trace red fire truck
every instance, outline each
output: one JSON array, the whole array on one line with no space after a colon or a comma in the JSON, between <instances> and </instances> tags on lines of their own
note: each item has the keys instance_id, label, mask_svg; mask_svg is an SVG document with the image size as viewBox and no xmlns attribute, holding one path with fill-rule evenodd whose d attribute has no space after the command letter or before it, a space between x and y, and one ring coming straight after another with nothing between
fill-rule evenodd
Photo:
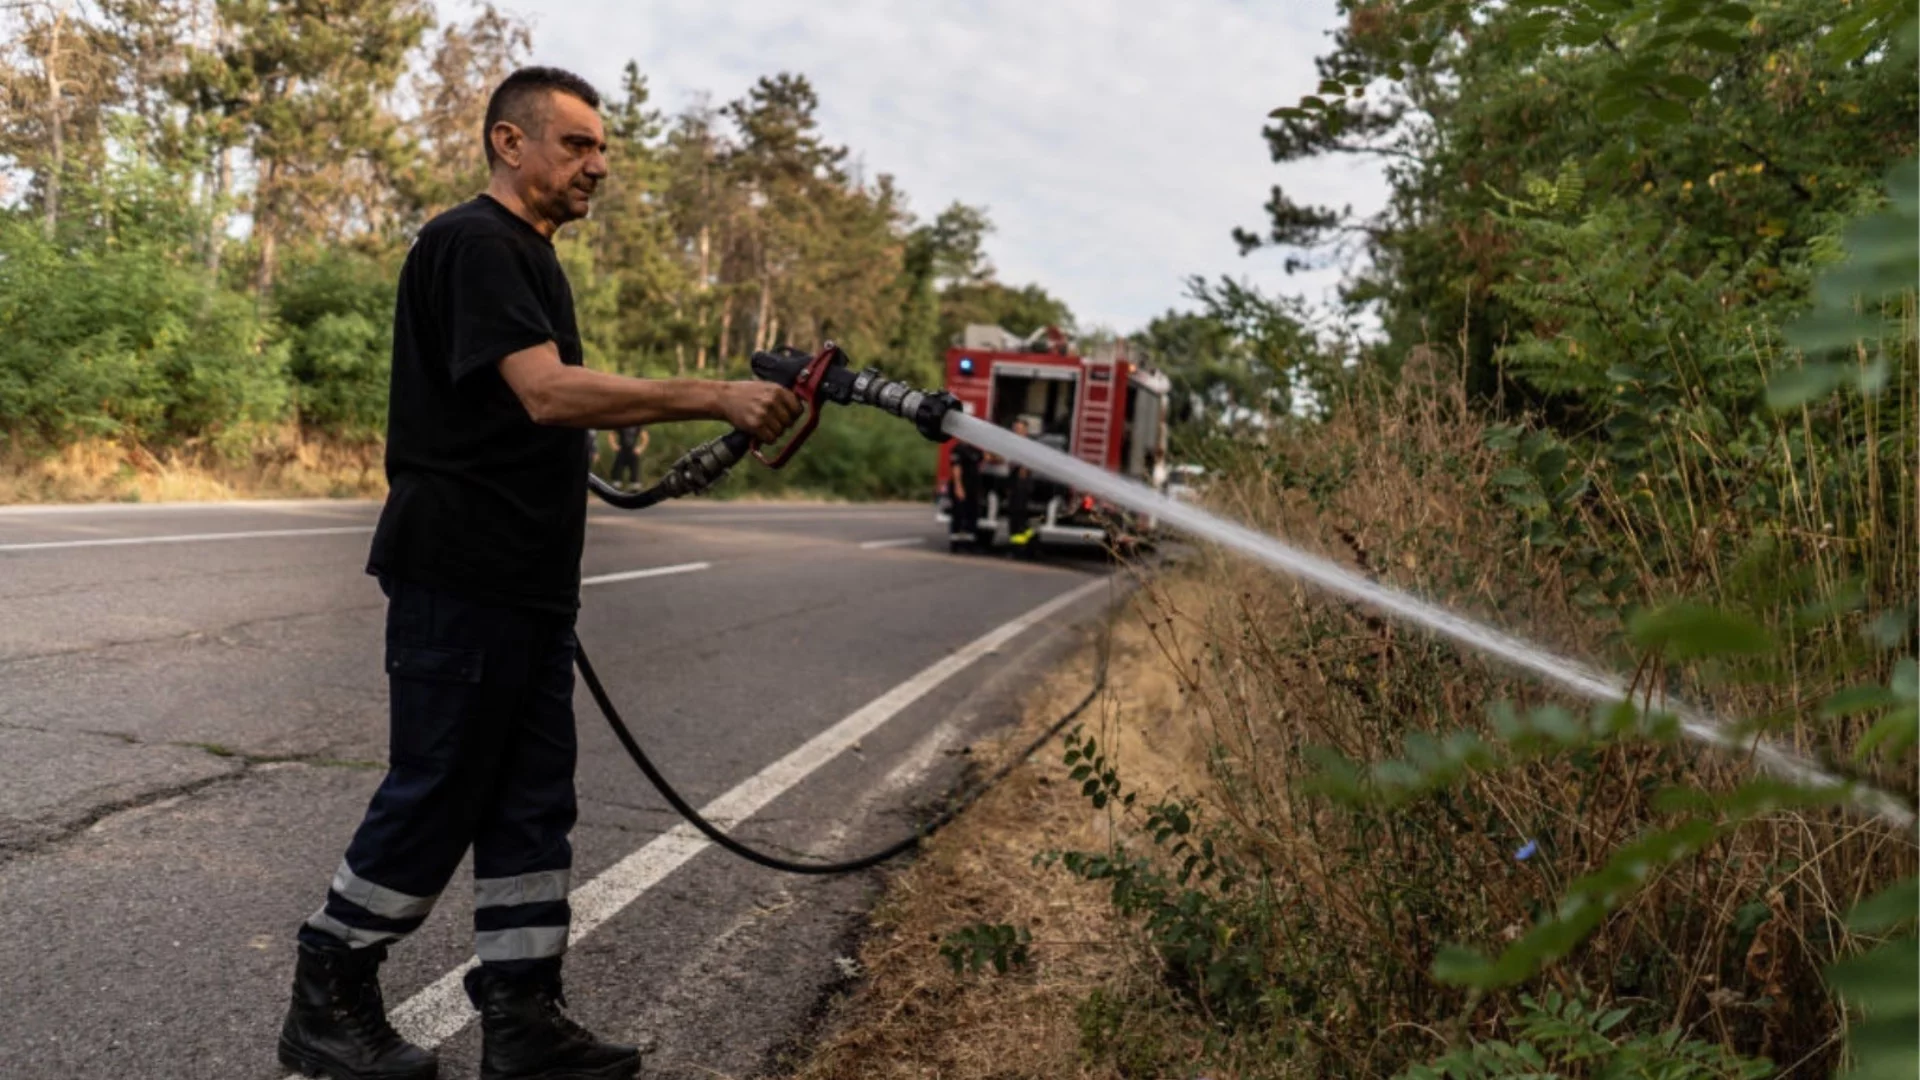
<instances>
[{"instance_id":1,"label":"red fire truck","mask_svg":"<svg viewBox=\"0 0 1920 1080\"><path fill-rule=\"evenodd\" d=\"M1076 353L1068 336L1051 326L1024 340L996 326L969 326L960 344L945 353L946 389L961 401L967 413L1009 429L1022 420L1029 437L1101 467L1160 487L1165 484L1169 379L1129 355L1124 342ZM1150 533L1153 523L1039 477L1023 478L1005 461L990 457L979 463L979 483L964 507L955 504L953 477L955 443L947 443L938 453L938 519L949 525L952 548L990 549L1005 546L1078 548L1129 547Z\"/></svg>"}]
</instances>

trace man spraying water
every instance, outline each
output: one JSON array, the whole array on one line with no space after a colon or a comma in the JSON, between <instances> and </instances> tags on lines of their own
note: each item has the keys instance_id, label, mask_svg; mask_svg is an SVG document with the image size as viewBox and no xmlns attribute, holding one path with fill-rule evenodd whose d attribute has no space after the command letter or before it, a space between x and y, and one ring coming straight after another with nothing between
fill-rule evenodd
<instances>
[{"instance_id":1,"label":"man spraying water","mask_svg":"<svg viewBox=\"0 0 1920 1080\"><path fill-rule=\"evenodd\" d=\"M558 973L567 938L575 741L571 701L587 451L578 429L711 417L730 421L738 438L774 444L800 412L799 398L775 384L629 380L582 369L570 293L549 240L560 224L582 217L606 164L596 94L574 75L531 68L506 80L489 105L486 133L493 170L489 193L428 223L403 269L397 310L388 460L392 489L368 562L390 595L387 665L393 704L391 767L331 884L325 905L302 927L293 999L280 1044L282 1062L307 1074L346 1080L434 1077L433 1056L405 1042L385 1020L375 974L386 947L423 921L469 845L476 871L476 966L466 987L482 1019L484 1080L624 1079L638 1073L637 1052L598 1040L562 1013ZM956 437L1015 464L1442 635L1589 698L1619 702L1630 692L1622 682L963 413L956 399L826 364L833 347L805 366L808 400L868 404L911 421L931 438ZM1841 781L1794 754L1680 709L1681 728L1699 741L1749 752L1760 765L1802 783L1831 787ZM1854 790L1855 801L1881 817L1910 826L1913 813L1883 793ZM703 488L704 481L670 486L669 496ZM778 467L803 440L797 438L769 463Z\"/></svg>"},{"instance_id":2,"label":"man spraying water","mask_svg":"<svg viewBox=\"0 0 1920 1080\"><path fill-rule=\"evenodd\" d=\"M438 1074L435 1057L400 1037L385 1017L376 972L390 945L422 924L469 848L473 851L477 965L466 986L482 1022L484 1080L615 1080L638 1074L638 1051L599 1040L563 1013L559 970L567 943L576 749L572 697L587 475L586 430L695 419L722 419L763 442L775 442L801 412L794 394L772 383L629 379L585 369L570 289L550 241L558 227L584 216L607 165L598 94L577 75L531 67L506 78L489 99L484 134L491 175L488 192L435 218L422 229L401 272L397 299L387 455L390 489L367 563L389 597L385 664L391 699L390 766L318 909L301 926L292 998L279 1043L280 1062L306 1075L346 1080L426 1080Z\"/></svg>"}]
</instances>

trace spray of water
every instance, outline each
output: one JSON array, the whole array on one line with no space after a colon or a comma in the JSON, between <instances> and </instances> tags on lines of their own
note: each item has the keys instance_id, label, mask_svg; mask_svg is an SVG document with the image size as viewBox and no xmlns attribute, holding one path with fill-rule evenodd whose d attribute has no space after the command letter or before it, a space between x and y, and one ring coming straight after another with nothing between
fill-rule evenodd
<instances>
[{"instance_id":1,"label":"spray of water","mask_svg":"<svg viewBox=\"0 0 1920 1080\"><path fill-rule=\"evenodd\" d=\"M1342 597L1353 600L1534 675L1586 699L1610 704L1631 700L1632 689L1619 678L1549 652L1499 630L1368 579L1328 561L1085 462L955 410L945 414L944 432L1076 489L1153 518L1188 535L1211 542ZM1748 757L1766 771L1805 787L1846 789L1848 799L1864 811L1906 829L1915 825L1915 814L1894 796L1846 780L1783 747L1675 702L1661 702L1664 709L1676 717L1685 736L1698 742Z\"/></svg>"}]
</instances>

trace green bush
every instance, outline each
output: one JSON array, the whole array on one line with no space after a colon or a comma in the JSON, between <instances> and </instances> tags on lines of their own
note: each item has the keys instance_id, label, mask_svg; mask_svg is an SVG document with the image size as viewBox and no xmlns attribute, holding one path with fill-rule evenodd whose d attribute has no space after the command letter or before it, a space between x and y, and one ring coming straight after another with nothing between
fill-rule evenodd
<instances>
[{"instance_id":1,"label":"green bush","mask_svg":"<svg viewBox=\"0 0 1920 1080\"><path fill-rule=\"evenodd\" d=\"M289 349L289 368L301 423L352 438L378 438L385 427L395 297L392 272L377 259L354 252L321 251L293 266L274 292L277 336Z\"/></svg>"},{"instance_id":2,"label":"green bush","mask_svg":"<svg viewBox=\"0 0 1920 1080\"><path fill-rule=\"evenodd\" d=\"M204 438L226 447L237 446L261 426L278 422L286 414L285 350L266 341L261 321L246 298L216 289L197 268L182 266L164 250L138 243L73 250L45 240L32 224L13 218L0 222L0 422L15 440L48 445L86 436L127 437L164 444Z\"/></svg>"}]
</instances>

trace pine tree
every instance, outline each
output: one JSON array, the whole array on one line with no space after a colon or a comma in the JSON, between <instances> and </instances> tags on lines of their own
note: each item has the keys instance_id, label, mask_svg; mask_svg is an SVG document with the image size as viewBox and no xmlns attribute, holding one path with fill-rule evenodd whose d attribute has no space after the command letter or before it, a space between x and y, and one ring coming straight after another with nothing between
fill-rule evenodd
<instances>
[{"instance_id":1,"label":"pine tree","mask_svg":"<svg viewBox=\"0 0 1920 1080\"><path fill-rule=\"evenodd\" d=\"M296 236L333 244L357 235L379 236L395 225L391 178L407 164L408 147L390 97L407 66L407 56L433 22L424 0L217 0L217 9L229 32L214 50L218 65L201 64L204 91L240 126L257 177L252 199L256 294L263 296L272 288L283 238Z\"/></svg>"}]
</instances>

